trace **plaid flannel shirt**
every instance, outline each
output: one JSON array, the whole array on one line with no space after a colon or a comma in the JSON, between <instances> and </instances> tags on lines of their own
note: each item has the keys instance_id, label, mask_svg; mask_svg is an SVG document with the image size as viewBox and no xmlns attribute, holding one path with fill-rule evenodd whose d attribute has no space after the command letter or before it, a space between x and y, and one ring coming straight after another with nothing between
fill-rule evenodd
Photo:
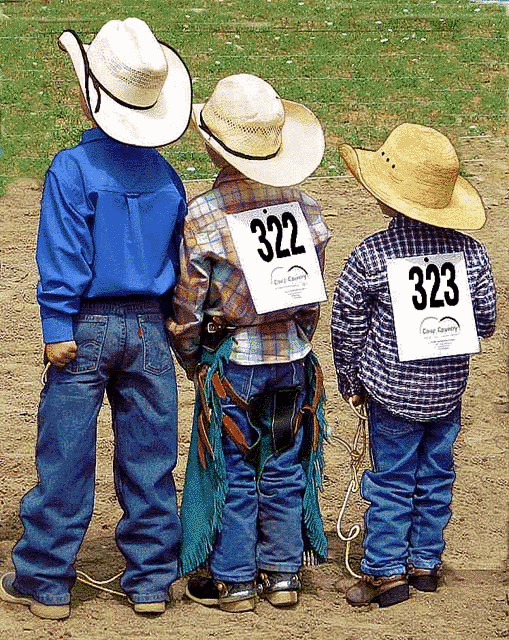
<instances>
[{"instance_id":1,"label":"plaid flannel shirt","mask_svg":"<svg viewBox=\"0 0 509 640\"><path fill-rule=\"evenodd\" d=\"M234 246L226 219L227 215L271 205L295 201L299 203L310 229L322 271L324 264L324 256L329 234L317 203L296 187L274 187L261 184L248 179L231 166L220 172L211 190L193 199L189 204L184 226L180 260L181 276L174 293L172 317L167 324L177 358L189 374L198 362L202 321L205 313L217 317L227 324L238 328L235 332L230 359L238 364L251 365L293 361L304 357L311 350L310 341L319 319L319 304L306 305L260 315L256 313L252 298Z\"/></svg>"},{"instance_id":2,"label":"plaid flannel shirt","mask_svg":"<svg viewBox=\"0 0 509 640\"><path fill-rule=\"evenodd\" d=\"M469 355L460 355L406 362L399 362L393 314L387 276L386 259L456 252L464 252L469 285L478 335L483 338L492 335L495 329L496 303L495 287L487 253L479 242L468 236L454 230L437 228L398 214L390 223L388 229L368 237L352 252L336 285L333 302L331 325L333 353L340 392L346 397L367 392L390 411L409 419L426 420L444 416L456 407L466 386L469 368Z\"/></svg>"}]
</instances>

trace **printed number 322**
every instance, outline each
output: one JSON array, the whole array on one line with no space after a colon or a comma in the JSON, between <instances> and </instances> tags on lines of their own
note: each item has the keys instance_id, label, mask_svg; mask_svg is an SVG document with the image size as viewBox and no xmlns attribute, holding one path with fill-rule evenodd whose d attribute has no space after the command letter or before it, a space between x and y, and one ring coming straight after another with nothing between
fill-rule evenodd
<instances>
[{"instance_id":1,"label":"printed number 322","mask_svg":"<svg viewBox=\"0 0 509 640\"><path fill-rule=\"evenodd\" d=\"M440 269L434 264L428 264L424 272L422 268L418 266L413 266L409 271L409 279L415 281L414 289L417 295L412 296L412 301L416 310L424 310L428 305L428 295L424 286L424 279L433 282L429 299L429 306L433 308L442 307L446 304L449 306L455 306L459 301L459 291L455 281L456 272L453 264L449 262L444 262ZM446 279L447 288L443 292L443 299L438 296L438 294L441 284L442 277Z\"/></svg>"},{"instance_id":2,"label":"printed number 322","mask_svg":"<svg viewBox=\"0 0 509 640\"><path fill-rule=\"evenodd\" d=\"M266 220L266 227L262 220L258 218L253 218L250 224L251 233L259 233L258 238L260 243L265 248L259 248L258 253L265 262L271 262L274 257L278 258L282 258L305 253L305 247L297 244L298 223L292 213L285 211L281 217L281 221L276 215L269 215ZM283 248L283 237L285 228L290 230L290 244L289 248ZM276 230L275 247L275 252L270 241L267 237L267 233Z\"/></svg>"}]
</instances>

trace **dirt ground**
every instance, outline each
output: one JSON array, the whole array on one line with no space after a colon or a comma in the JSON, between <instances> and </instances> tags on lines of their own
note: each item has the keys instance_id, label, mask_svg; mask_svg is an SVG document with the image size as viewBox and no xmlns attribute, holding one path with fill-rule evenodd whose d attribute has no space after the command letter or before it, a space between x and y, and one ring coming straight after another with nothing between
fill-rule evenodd
<instances>
[{"instance_id":1,"label":"dirt ground","mask_svg":"<svg viewBox=\"0 0 509 640\"><path fill-rule=\"evenodd\" d=\"M507 143L499 139L463 139L459 151L468 176L479 189L487 206L488 222L475 236L487 246L493 264L499 296L498 330L493 338L483 344L483 352L472 359L471 374L463 405L463 428L456 445L457 472L451 521L446 531L445 583L435 594L413 593L409 601L388 609L353 610L344 600L344 590L353 580L345 566L345 544L336 535L336 522L350 477L348 453L335 436L351 441L358 423L337 393L329 339L330 304L333 287L347 254L364 236L383 227L384 222L369 196L351 179L309 180L304 188L320 202L332 235L327 257L326 284L330 300L325 305L314 345L324 367L328 395L327 416L335 435L326 450L325 490L322 496L323 517L330 542L330 557L327 564L303 569L304 589L300 604L293 610L278 610L261 601L255 613L231 614L202 607L183 598L185 579L174 585L175 602L160 618L148 619L135 615L125 599L78 583L72 594L72 617L62 622L40 621L24 607L0 603L0 639L90 639L178 638L260 639L409 640L492 639L509 637L509 619L507 566L507 489L509 484L507 432L508 256L509 173ZM34 459L37 406L41 371L41 337L35 293L37 278L34 256L40 186L35 180L24 180L13 185L0 202L0 434L0 571L11 569L10 550L22 531L18 511L20 497L36 482ZM104 405L99 423L97 485L95 514L76 563L78 568L96 579L107 579L122 570L122 558L114 545L114 529L120 513L112 487L112 442L108 407ZM180 456L175 478L180 492L188 447L193 397L191 385L179 372L180 396ZM344 518L343 531L362 521L363 502L353 493ZM362 549L359 536L352 544L351 565L357 571ZM208 182L186 184L191 196L208 188Z\"/></svg>"}]
</instances>

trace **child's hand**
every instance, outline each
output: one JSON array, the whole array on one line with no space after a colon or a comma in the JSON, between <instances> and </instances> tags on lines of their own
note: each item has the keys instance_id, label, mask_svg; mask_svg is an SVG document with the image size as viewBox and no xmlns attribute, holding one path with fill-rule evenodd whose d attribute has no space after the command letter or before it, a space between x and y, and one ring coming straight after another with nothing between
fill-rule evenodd
<instances>
[{"instance_id":1,"label":"child's hand","mask_svg":"<svg viewBox=\"0 0 509 640\"><path fill-rule=\"evenodd\" d=\"M45 344L45 356L50 363L58 368L63 368L70 362L76 358L77 352L77 345L75 341L66 341L64 342Z\"/></svg>"},{"instance_id":2,"label":"child's hand","mask_svg":"<svg viewBox=\"0 0 509 640\"><path fill-rule=\"evenodd\" d=\"M357 406L364 403L365 399L363 396L356 394L350 397L346 396L344 396L344 400L349 404L353 404L353 406Z\"/></svg>"}]
</instances>

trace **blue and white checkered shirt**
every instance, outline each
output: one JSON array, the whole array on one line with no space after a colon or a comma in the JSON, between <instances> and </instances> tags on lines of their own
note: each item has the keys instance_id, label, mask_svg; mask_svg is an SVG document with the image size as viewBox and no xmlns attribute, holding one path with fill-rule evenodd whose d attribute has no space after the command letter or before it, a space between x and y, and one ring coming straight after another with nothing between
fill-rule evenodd
<instances>
[{"instance_id":1,"label":"blue and white checkered shirt","mask_svg":"<svg viewBox=\"0 0 509 640\"><path fill-rule=\"evenodd\" d=\"M427 420L447 415L456 407L466 386L469 368L469 355L461 355L405 362L399 360L386 264L386 259L459 252L464 254L477 331L479 337L489 337L495 330L496 298L494 282L486 250L478 241L458 231L431 226L398 214L390 223L387 229L365 239L350 255L335 288L331 324L333 354L340 392L345 398L367 391L370 396L392 412L412 420Z\"/></svg>"}]
</instances>

